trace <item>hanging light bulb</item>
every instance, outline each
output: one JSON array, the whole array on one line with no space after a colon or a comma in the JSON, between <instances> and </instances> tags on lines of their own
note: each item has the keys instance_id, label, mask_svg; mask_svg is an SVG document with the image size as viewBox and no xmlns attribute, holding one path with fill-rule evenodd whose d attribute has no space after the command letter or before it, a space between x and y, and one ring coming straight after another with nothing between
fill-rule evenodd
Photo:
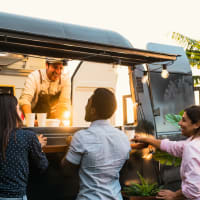
<instances>
[{"instance_id":1,"label":"hanging light bulb","mask_svg":"<svg viewBox=\"0 0 200 200\"><path fill-rule=\"evenodd\" d=\"M161 73L161 77L165 79L167 79L169 76L169 72L167 70L167 65L164 64L163 67L163 69Z\"/></svg>"},{"instance_id":2,"label":"hanging light bulb","mask_svg":"<svg viewBox=\"0 0 200 200\"><path fill-rule=\"evenodd\" d=\"M142 82L143 84L147 82L148 80L148 76L147 71L144 71L143 77L142 78Z\"/></svg>"}]
</instances>

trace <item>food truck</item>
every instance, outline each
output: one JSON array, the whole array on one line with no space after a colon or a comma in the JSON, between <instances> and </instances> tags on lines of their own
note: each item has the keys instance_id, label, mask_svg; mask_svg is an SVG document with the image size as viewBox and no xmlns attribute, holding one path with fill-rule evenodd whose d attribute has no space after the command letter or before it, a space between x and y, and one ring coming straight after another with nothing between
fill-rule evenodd
<instances>
[{"instance_id":1,"label":"food truck","mask_svg":"<svg viewBox=\"0 0 200 200\"><path fill-rule=\"evenodd\" d=\"M43 149L47 156L50 164L48 170L44 175L36 176L31 172L28 190L28 199L33 200L46 199L50 200L75 199L78 189L78 177L66 177L64 172L60 165L60 161L67 151L69 144L69 140L77 130L90 126L84 120L84 109L88 98L96 88L101 87L107 88L115 92L118 97L118 108L120 111L111 119L111 123L124 131L132 137L135 132L145 132L153 135L158 138L180 138L180 132L177 128L167 123L164 116L169 113L177 113L185 107L194 103L193 83L191 70L185 54L182 48L179 47L150 43L146 46L148 50L136 49L132 45L128 40L119 34L112 31L75 25L28 17L5 13L0 13L0 88L12 85L16 95L19 99L27 75L34 70L44 68L46 58L61 58L67 60L69 71L73 63L77 64L73 69L71 75L71 100L72 108L68 119L70 122L67 126L57 127L24 127L45 135L48 139L47 146ZM176 182L180 183L179 177L172 176L169 181L169 174L177 173L178 169L163 167L156 162L130 157L129 165L122 174L122 184L136 178L136 171L138 170L145 176L153 179L160 180L166 184L170 184ZM164 69L164 78L160 76ZM118 82L122 74L121 82ZM124 83L126 87L121 87Z\"/></svg>"}]
</instances>

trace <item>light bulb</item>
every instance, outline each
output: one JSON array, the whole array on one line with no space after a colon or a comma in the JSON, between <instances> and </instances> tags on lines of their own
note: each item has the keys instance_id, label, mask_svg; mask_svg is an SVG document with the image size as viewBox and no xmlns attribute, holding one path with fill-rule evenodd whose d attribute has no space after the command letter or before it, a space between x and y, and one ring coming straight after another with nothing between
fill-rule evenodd
<instances>
[{"instance_id":1,"label":"light bulb","mask_svg":"<svg viewBox=\"0 0 200 200\"><path fill-rule=\"evenodd\" d=\"M163 69L161 73L161 77L165 79L167 79L169 76L169 71L168 73L167 69Z\"/></svg>"},{"instance_id":2,"label":"light bulb","mask_svg":"<svg viewBox=\"0 0 200 200\"><path fill-rule=\"evenodd\" d=\"M148 76L146 75L145 74L142 78L142 83L146 83L148 79Z\"/></svg>"},{"instance_id":3,"label":"light bulb","mask_svg":"<svg viewBox=\"0 0 200 200\"><path fill-rule=\"evenodd\" d=\"M148 78L147 71L144 71L144 74L142 78L142 82L143 84L147 82L148 80Z\"/></svg>"},{"instance_id":4,"label":"light bulb","mask_svg":"<svg viewBox=\"0 0 200 200\"><path fill-rule=\"evenodd\" d=\"M70 111L65 111L63 114L64 119L68 119L69 118L71 114L70 115Z\"/></svg>"}]
</instances>

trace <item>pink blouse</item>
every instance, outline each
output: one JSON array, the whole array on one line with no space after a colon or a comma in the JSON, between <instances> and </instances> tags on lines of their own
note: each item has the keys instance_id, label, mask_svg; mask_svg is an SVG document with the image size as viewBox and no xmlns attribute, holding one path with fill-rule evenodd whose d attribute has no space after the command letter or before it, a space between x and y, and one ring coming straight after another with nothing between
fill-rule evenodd
<instances>
[{"instance_id":1,"label":"pink blouse","mask_svg":"<svg viewBox=\"0 0 200 200\"><path fill-rule=\"evenodd\" d=\"M167 139L162 140L160 148L165 151L177 157L182 157L182 161L180 171L180 173L182 181L182 192L184 196L188 199L193 200L200 200L200 137L192 140L192 138L191 137L186 140L180 141L170 141Z\"/></svg>"}]
</instances>

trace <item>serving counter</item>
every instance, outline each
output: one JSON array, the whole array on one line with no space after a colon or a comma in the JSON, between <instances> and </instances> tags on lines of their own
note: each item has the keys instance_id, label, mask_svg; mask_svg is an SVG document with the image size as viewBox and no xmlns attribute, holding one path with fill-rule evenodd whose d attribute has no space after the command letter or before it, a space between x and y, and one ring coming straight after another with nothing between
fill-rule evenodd
<instances>
[{"instance_id":1,"label":"serving counter","mask_svg":"<svg viewBox=\"0 0 200 200\"><path fill-rule=\"evenodd\" d=\"M38 134L43 134L47 139L47 146L43 150L45 153L49 162L49 166L45 173L41 174L36 169L31 167L32 166L30 163L30 175L27 192L28 200L75 200L79 187L79 181L78 174L71 176L66 176L65 171L60 165L61 160L65 155L68 149L70 140L74 133L81 128L66 127L68 128L62 127L29 127L24 129L32 130Z\"/></svg>"}]
</instances>

